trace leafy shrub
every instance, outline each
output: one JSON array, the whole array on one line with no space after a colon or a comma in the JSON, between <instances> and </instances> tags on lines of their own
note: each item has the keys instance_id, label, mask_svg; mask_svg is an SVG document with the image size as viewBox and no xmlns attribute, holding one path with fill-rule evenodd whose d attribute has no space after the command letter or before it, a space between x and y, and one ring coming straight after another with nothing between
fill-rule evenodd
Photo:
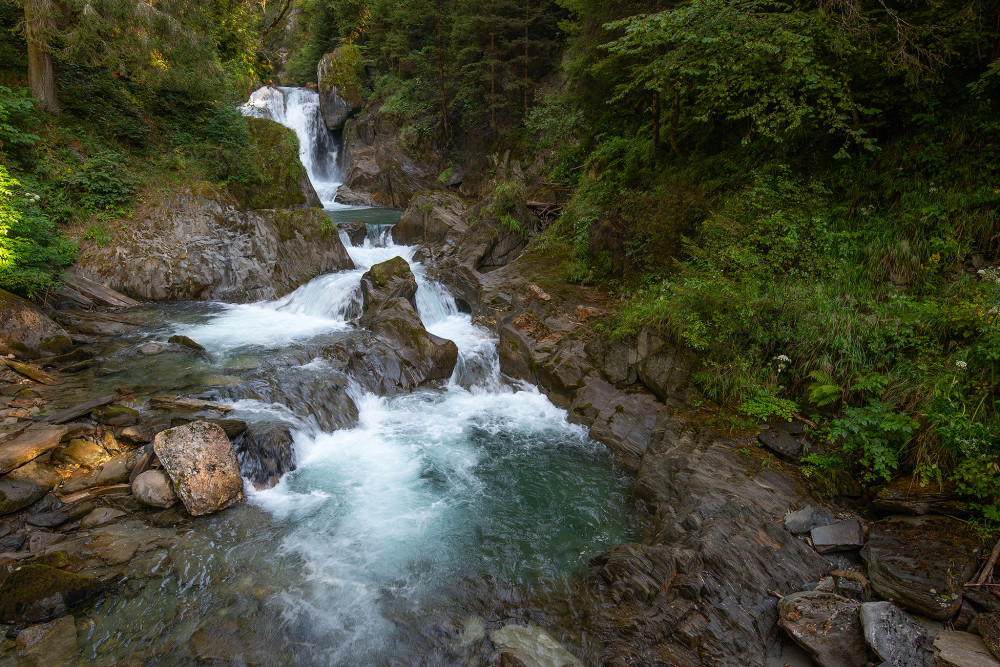
<instances>
[{"instance_id":1,"label":"leafy shrub","mask_svg":"<svg viewBox=\"0 0 1000 667\"><path fill-rule=\"evenodd\" d=\"M888 482L898 468L901 453L917 426L917 422L907 415L895 412L889 409L881 402L874 402L865 407L849 407L844 410L844 415L832 421L827 438L832 442L842 439L843 451L850 453L857 452L867 479L879 477Z\"/></svg>"},{"instance_id":2,"label":"leafy shrub","mask_svg":"<svg viewBox=\"0 0 1000 667\"><path fill-rule=\"evenodd\" d=\"M33 145L39 140L38 135L24 129L31 124L30 114L33 109L33 98L27 88L12 89L0 85L0 150L10 150Z\"/></svg>"},{"instance_id":3,"label":"leafy shrub","mask_svg":"<svg viewBox=\"0 0 1000 667\"><path fill-rule=\"evenodd\" d=\"M24 193L18 196L20 183L11 177L4 166L0 164L0 286L10 291L31 297L36 296L57 283L60 270L75 261L76 245L64 237L50 219L46 217L38 205L39 197L36 193Z\"/></svg>"},{"instance_id":4,"label":"leafy shrub","mask_svg":"<svg viewBox=\"0 0 1000 667\"><path fill-rule=\"evenodd\" d=\"M131 201L137 190L137 180L128 172L124 158L118 153L108 150L99 150L87 158L85 162L67 176L65 182L73 192L79 195L83 208L89 212L96 212L111 207L120 207Z\"/></svg>"}]
</instances>

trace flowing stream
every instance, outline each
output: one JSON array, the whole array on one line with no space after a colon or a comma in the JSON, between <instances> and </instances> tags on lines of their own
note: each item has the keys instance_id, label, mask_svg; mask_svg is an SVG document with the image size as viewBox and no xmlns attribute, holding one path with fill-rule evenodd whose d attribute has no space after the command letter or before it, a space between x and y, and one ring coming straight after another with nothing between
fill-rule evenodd
<instances>
[{"instance_id":1,"label":"flowing stream","mask_svg":"<svg viewBox=\"0 0 1000 667\"><path fill-rule=\"evenodd\" d=\"M463 651L478 640L488 592L513 586L526 592L564 589L600 551L630 538L627 477L608 453L536 390L501 376L494 338L457 309L453 298L413 260L415 248L394 245L382 225L393 213L335 207L331 217L365 217L371 222L364 246L347 247L358 269L319 277L280 300L245 305L192 303L149 305L140 313L150 324L145 333L113 343L99 372L80 379L80 392L121 385L195 393L235 405L234 418L287 425L293 433L296 469L267 491L249 490L247 502L210 517L189 519L172 510L150 516L178 534L127 565L127 577L81 621L84 660L95 664L172 664L214 659L242 664L452 664L470 659ZM355 378L346 378L347 391L358 408L357 427L333 429L324 391L346 379L324 359L322 349L356 332L352 319L360 313L360 277L370 266L397 256L408 261L418 281L417 310L428 331L457 343L460 359L452 379L443 386L387 398L365 393ZM315 93L296 89L262 89L250 102L299 132L304 161L321 197L329 206L338 180L335 149L318 117ZM140 344L176 333L187 335L208 348L203 356L166 354L141 359L133 353Z\"/></svg>"}]
</instances>

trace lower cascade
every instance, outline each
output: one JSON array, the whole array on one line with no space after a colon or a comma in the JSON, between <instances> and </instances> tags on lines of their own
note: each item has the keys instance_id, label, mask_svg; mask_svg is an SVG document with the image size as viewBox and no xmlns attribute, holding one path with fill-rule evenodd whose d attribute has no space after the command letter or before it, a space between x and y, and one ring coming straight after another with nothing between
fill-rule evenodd
<instances>
[{"instance_id":1,"label":"lower cascade","mask_svg":"<svg viewBox=\"0 0 1000 667\"><path fill-rule=\"evenodd\" d=\"M593 556L629 538L628 477L607 451L535 388L501 376L495 338L458 309L455 300L414 257L416 247L393 244L384 224L399 213L337 207L327 210L335 220L363 218L374 221L360 246L342 236L356 269L319 276L281 299L248 304L180 303L149 305L132 311L147 324L143 332L111 342L103 364L65 389L77 397L129 383L141 393L150 389L191 395L232 406L226 418L245 421L249 431L235 440L248 500L218 514L191 520L174 509L120 526L124 542L139 555L121 557L120 585L77 617L83 661L94 664L218 661L236 664L399 664L421 659L444 664L472 660L484 634L484 619L501 599L509 615L510 596L555 595L568 589ZM412 301L427 333L457 345L458 359L450 380L386 396L370 392L371 381L329 351L345 346L365 355L369 339L357 322L363 311L362 278L372 267L397 257L404 259L418 285ZM298 128L309 91L268 89L252 100L259 112ZM303 159L325 203L333 199L322 178L336 191L334 148L303 141ZM179 334L205 347L198 355L164 353L136 359L138 348ZM268 445L266 456L249 454L249 438Z\"/></svg>"}]
</instances>

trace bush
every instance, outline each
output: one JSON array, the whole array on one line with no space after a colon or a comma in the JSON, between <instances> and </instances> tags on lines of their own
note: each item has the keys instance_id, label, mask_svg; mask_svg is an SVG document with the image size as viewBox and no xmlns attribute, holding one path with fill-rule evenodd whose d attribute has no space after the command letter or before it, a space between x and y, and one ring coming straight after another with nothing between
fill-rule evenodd
<instances>
[{"instance_id":1,"label":"bush","mask_svg":"<svg viewBox=\"0 0 1000 667\"><path fill-rule=\"evenodd\" d=\"M130 202L135 195L137 188L137 180L129 173L123 156L113 151L99 150L90 156L77 168L71 171L64 181L71 191L78 195L84 210L91 213L114 207L120 207Z\"/></svg>"},{"instance_id":2,"label":"bush","mask_svg":"<svg viewBox=\"0 0 1000 667\"><path fill-rule=\"evenodd\" d=\"M58 283L59 272L74 261L77 246L63 236L52 221L44 215L38 205L39 194L27 192L18 195L20 183L11 177L4 166L0 164L0 286L10 291L33 298Z\"/></svg>"}]
</instances>

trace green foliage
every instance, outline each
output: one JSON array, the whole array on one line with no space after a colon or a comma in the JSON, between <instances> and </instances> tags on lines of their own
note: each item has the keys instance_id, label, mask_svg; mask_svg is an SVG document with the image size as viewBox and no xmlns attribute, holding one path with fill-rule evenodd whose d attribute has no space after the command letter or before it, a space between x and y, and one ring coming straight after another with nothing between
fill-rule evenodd
<instances>
[{"instance_id":1,"label":"green foliage","mask_svg":"<svg viewBox=\"0 0 1000 667\"><path fill-rule=\"evenodd\" d=\"M842 447L845 452L858 454L866 479L877 477L889 481L898 468L901 453L917 426L917 422L907 415L893 412L880 402L873 402L864 407L847 407L842 417L832 420L828 433L828 438L832 443L842 439Z\"/></svg>"},{"instance_id":2,"label":"green foliage","mask_svg":"<svg viewBox=\"0 0 1000 667\"><path fill-rule=\"evenodd\" d=\"M101 150L96 152L78 167L70 172L63 180L73 194L79 198L85 212L95 212L124 205L131 201L136 192L137 180L128 173L123 156L113 151Z\"/></svg>"},{"instance_id":3,"label":"green foliage","mask_svg":"<svg viewBox=\"0 0 1000 667\"><path fill-rule=\"evenodd\" d=\"M830 405L837 402L842 396L843 392L843 388L839 385L827 374L820 370L813 370L807 374L814 382L808 386L808 393L810 403L818 407L822 407Z\"/></svg>"},{"instance_id":4,"label":"green foliage","mask_svg":"<svg viewBox=\"0 0 1000 667\"><path fill-rule=\"evenodd\" d=\"M771 0L693 0L674 9L648 15L635 16L608 24L607 29L624 33L604 47L617 58L603 67L617 67L624 58L630 63L628 79L619 87L619 99L638 89L672 96L675 92L684 97L686 115L694 121L704 123L719 120L745 124L744 144L760 136L780 143L803 132L844 136L843 152L853 142L870 148L873 144L860 125L858 116L873 113L854 102L848 79L836 67L836 54L829 50L835 41L831 26L821 19L819 11L796 11L793 5Z\"/></svg>"},{"instance_id":5,"label":"green foliage","mask_svg":"<svg viewBox=\"0 0 1000 667\"><path fill-rule=\"evenodd\" d=\"M29 297L37 296L57 283L61 269L71 264L75 256L76 246L63 236L39 208L40 195L20 190L20 183L11 177L5 167L0 163L0 286L7 290Z\"/></svg>"},{"instance_id":6,"label":"green foliage","mask_svg":"<svg viewBox=\"0 0 1000 667\"><path fill-rule=\"evenodd\" d=\"M37 135L27 130L32 124L31 113L33 109L32 97L27 89L19 88L14 90L0 85L0 151L9 151L33 145L40 139Z\"/></svg>"},{"instance_id":7,"label":"green foliage","mask_svg":"<svg viewBox=\"0 0 1000 667\"><path fill-rule=\"evenodd\" d=\"M741 404L739 408L741 412L759 421L765 421L773 417L785 420L791 420L797 408L795 402L787 399L780 398L775 395L773 388L759 391L746 401Z\"/></svg>"}]
</instances>

